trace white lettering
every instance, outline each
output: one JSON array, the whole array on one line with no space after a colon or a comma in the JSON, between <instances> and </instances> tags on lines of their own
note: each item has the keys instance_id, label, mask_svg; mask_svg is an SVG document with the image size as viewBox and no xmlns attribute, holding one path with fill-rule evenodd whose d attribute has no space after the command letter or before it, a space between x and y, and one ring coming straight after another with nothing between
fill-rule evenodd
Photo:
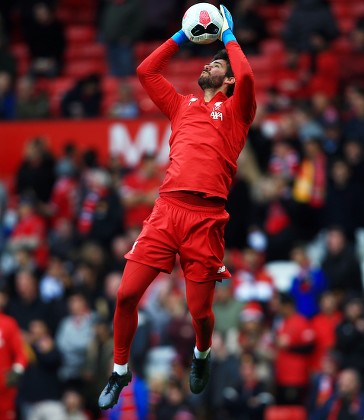
<instances>
[{"instance_id":1,"label":"white lettering","mask_svg":"<svg viewBox=\"0 0 364 420\"><path fill-rule=\"evenodd\" d=\"M214 111L212 111L210 115L212 118L212 119L216 120L220 119L221 121L223 120L223 116L222 112Z\"/></svg>"}]
</instances>

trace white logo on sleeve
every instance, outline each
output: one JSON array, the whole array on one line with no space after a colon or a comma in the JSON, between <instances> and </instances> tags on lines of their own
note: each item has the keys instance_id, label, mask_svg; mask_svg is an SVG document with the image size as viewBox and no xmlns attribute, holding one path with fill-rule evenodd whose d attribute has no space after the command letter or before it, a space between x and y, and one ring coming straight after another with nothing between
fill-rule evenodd
<instances>
[{"instance_id":1,"label":"white logo on sleeve","mask_svg":"<svg viewBox=\"0 0 364 420\"><path fill-rule=\"evenodd\" d=\"M189 107L191 104L191 103L195 102L199 99L195 97L192 97L189 102L188 105Z\"/></svg>"},{"instance_id":2,"label":"white logo on sleeve","mask_svg":"<svg viewBox=\"0 0 364 420\"><path fill-rule=\"evenodd\" d=\"M135 241L130 252L130 254L133 254L135 250L136 246L138 242L139 241Z\"/></svg>"},{"instance_id":3,"label":"white logo on sleeve","mask_svg":"<svg viewBox=\"0 0 364 420\"><path fill-rule=\"evenodd\" d=\"M218 268L217 273L217 274L224 273L226 271L226 267L224 266L222 266Z\"/></svg>"}]
</instances>

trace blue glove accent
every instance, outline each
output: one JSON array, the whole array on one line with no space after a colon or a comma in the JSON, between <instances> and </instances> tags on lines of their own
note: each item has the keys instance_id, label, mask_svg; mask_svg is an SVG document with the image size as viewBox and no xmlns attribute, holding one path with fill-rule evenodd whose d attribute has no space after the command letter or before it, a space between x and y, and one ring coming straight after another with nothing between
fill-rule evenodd
<instances>
[{"instance_id":1,"label":"blue glove accent","mask_svg":"<svg viewBox=\"0 0 364 420\"><path fill-rule=\"evenodd\" d=\"M222 40L225 46L228 42L232 41L236 41L236 38L230 29L227 29L229 30L224 31L222 35Z\"/></svg>"},{"instance_id":2,"label":"blue glove accent","mask_svg":"<svg viewBox=\"0 0 364 420\"><path fill-rule=\"evenodd\" d=\"M230 30L233 31L234 27L233 19L231 14L227 8L223 5L219 6L223 9L226 20L228 24Z\"/></svg>"},{"instance_id":3,"label":"blue glove accent","mask_svg":"<svg viewBox=\"0 0 364 420\"><path fill-rule=\"evenodd\" d=\"M189 40L182 29L177 32L171 37L179 46L183 43Z\"/></svg>"}]
</instances>

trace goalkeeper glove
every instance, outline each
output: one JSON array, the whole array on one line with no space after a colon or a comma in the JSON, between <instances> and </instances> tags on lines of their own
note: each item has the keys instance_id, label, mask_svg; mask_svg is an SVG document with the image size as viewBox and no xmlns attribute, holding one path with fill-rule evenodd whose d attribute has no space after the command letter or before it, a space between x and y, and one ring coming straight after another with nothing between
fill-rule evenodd
<instances>
[{"instance_id":1,"label":"goalkeeper glove","mask_svg":"<svg viewBox=\"0 0 364 420\"><path fill-rule=\"evenodd\" d=\"M232 31L234 26L233 20L231 14L227 8L223 5L220 5L220 11L222 15L223 19L223 25L221 31L220 39L224 44L225 45L230 41L236 41L236 39Z\"/></svg>"},{"instance_id":2,"label":"goalkeeper glove","mask_svg":"<svg viewBox=\"0 0 364 420\"><path fill-rule=\"evenodd\" d=\"M171 37L179 46L185 42L189 40L188 39L183 30L181 29L177 32Z\"/></svg>"}]
</instances>

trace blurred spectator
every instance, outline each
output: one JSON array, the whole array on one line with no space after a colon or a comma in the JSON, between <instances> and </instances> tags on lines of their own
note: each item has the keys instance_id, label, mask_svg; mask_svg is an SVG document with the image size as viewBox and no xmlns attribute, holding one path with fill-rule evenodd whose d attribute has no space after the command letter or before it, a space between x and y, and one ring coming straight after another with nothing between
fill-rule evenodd
<instances>
[{"instance_id":1,"label":"blurred spectator","mask_svg":"<svg viewBox=\"0 0 364 420\"><path fill-rule=\"evenodd\" d=\"M287 141L283 139L284 140L278 140L273 143L271 155L268 170L272 175L276 175L283 178L289 182L292 182L296 175L298 170L299 164L299 157L297 152L291 144Z\"/></svg>"},{"instance_id":2,"label":"blurred spectator","mask_svg":"<svg viewBox=\"0 0 364 420\"><path fill-rule=\"evenodd\" d=\"M346 138L351 139L358 139L364 146L364 88L359 88L353 87L351 95L348 97L351 115L346 122L344 129L344 134Z\"/></svg>"},{"instance_id":3,"label":"blurred spectator","mask_svg":"<svg viewBox=\"0 0 364 420\"><path fill-rule=\"evenodd\" d=\"M348 139L345 143L343 147L343 156L345 161L348 165L350 169L351 179L353 184L359 185L363 191L364 185L364 145L359 141L355 139Z\"/></svg>"},{"instance_id":4,"label":"blurred spectator","mask_svg":"<svg viewBox=\"0 0 364 420\"><path fill-rule=\"evenodd\" d=\"M75 420L89 420L89 413L86 412L84 408L84 401L82 395L78 389L71 388L66 390L63 394L62 398L63 408L63 414L64 418ZM33 420L42 420L40 418Z\"/></svg>"},{"instance_id":5,"label":"blurred spectator","mask_svg":"<svg viewBox=\"0 0 364 420\"><path fill-rule=\"evenodd\" d=\"M327 281L323 272L320 268L316 268L312 266L305 249L304 245L297 245L292 248L291 253L291 259L299 266L299 272L292 280L291 287L289 293L294 299L297 311L299 313L307 318L311 318L319 312L319 301L322 293L326 291L327 287Z\"/></svg>"},{"instance_id":6,"label":"blurred spectator","mask_svg":"<svg viewBox=\"0 0 364 420\"><path fill-rule=\"evenodd\" d=\"M16 174L15 182L16 186L16 191L18 194L29 193L35 194L37 199L44 203L48 202L50 198L55 178L54 173L54 160L53 156L49 150L44 137L35 137L28 142L25 147L23 159L18 168Z\"/></svg>"},{"instance_id":7,"label":"blurred spectator","mask_svg":"<svg viewBox=\"0 0 364 420\"><path fill-rule=\"evenodd\" d=\"M109 68L109 73L113 76L119 77L133 75L135 71L134 51L133 46L136 40L140 39L144 29L144 15L145 11L144 6L141 0L126 0L121 2L117 0L109 0L106 4L101 18L100 29L101 36L106 45L107 51L107 57Z\"/></svg>"},{"instance_id":8,"label":"blurred spectator","mask_svg":"<svg viewBox=\"0 0 364 420\"><path fill-rule=\"evenodd\" d=\"M38 91L33 80L29 76L25 76L17 80L16 103L16 118L20 120L40 119L49 117L49 102L47 94L43 91Z\"/></svg>"},{"instance_id":9,"label":"blurred spectator","mask_svg":"<svg viewBox=\"0 0 364 420\"><path fill-rule=\"evenodd\" d=\"M322 224L322 214L325 201L326 181L326 157L322 149L319 139L315 138L307 138L303 144L303 151L304 155L293 186L293 198L299 205L299 217L295 220L299 220L302 239L311 240L318 232Z\"/></svg>"},{"instance_id":10,"label":"blurred spectator","mask_svg":"<svg viewBox=\"0 0 364 420\"><path fill-rule=\"evenodd\" d=\"M64 31L62 23L57 19L51 6L44 2L39 2L34 4L32 18L26 22L24 30L24 38L29 50L31 59L31 63L29 71L30 75L34 76L56 77L60 72L62 68L65 45Z\"/></svg>"},{"instance_id":11,"label":"blurred spectator","mask_svg":"<svg viewBox=\"0 0 364 420\"><path fill-rule=\"evenodd\" d=\"M329 350L334 348L336 343L336 328L342 320L342 313L338 308L338 304L336 299L334 293L330 291L326 291L321 295L320 302L320 312L311 319L311 326L315 334L315 347L311 355L311 370L315 373L319 372L322 367L322 361Z\"/></svg>"},{"instance_id":12,"label":"blurred spectator","mask_svg":"<svg viewBox=\"0 0 364 420\"><path fill-rule=\"evenodd\" d=\"M71 386L82 387L84 382L82 375L82 371L87 350L94 336L94 332L93 327L95 319L95 315L91 310L86 297L80 290L74 290L73 294L69 296L68 300L69 308L69 315L62 320L56 332L56 343L62 355L62 364L59 371L59 377L63 386Z\"/></svg>"},{"instance_id":13,"label":"blurred spectator","mask_svg":"<svg viewBox=\"0 0 364 420\"><path fill-rule=\"evenodd\" d=\"M126 82L122 82L118 88L118 96L116 100L113 104L108 112L109 116L111 117L125 119L131 119L135 118L139 116L139 107L134 95L134 93L132 85Z\"/></svg>"},{"instance_id":14,"label":"blurred spectator","mask_svg":"<svg viewBox=\"0 0 364 420\"><path fill-rule=\"evenodd\" d=\"M11 81L14 81L16 76L17 72L16 60L7 47L7 43L6 36L3 30L2 26L4 22L1 15L1 10L0 13L0 73L5 73L9 75ZM7 4L7 2L2 2L2 6L3 4ZM9 22L4 21L8 24Z\"/></svg>"},{"instance_id":15,"label":"blurred spectator","mask_svg":"<svg viewBox=\"0 0 364 420\"><path fill-rule=\"evenodd\" d=\"M236 333L238 331L240 314L242 307L242 303L236 300L233 295L231 280L229 279L216 283L213 305L213 311L215 315L215 325L214 330L222 335L226 340L230 333Z\"/></svg>"},{"instance_id":16,"label":"blurred spectator","mask_svg":"<svg viewBox=\"0 0 364 420\"><path fill-rule=\"evenodd\" d=\"M123 216L119 198L116 192L112 187L111 183L111 179L108 173L102 169L94 169L89 172L86 186L87 188L86 193L81 203L77 221L77 230L82 240L92 240L101 245L107 248L110 246L112 239L123 231Z\"/></svg>"},{"instance_id":17,"label":"blurred spectator","mask_svg":"<svg viewBox=\"0 0 364 420\"><path fill-rule=\"evenodd\" d=\"M362 357L364 346L364 307L362 298L356 297L352 297L347 299L344 305L344 316L342 322L336 327L336 345L335 347L340 357L342 368L351 368L356 369L361 376L361 378L364 378L364 361Z\"/></svg>"},{"instance_id":18,"label":"blurred spectator","mask_svg":"<svg viewBox=\"0 0 364 420\"><path fill-rule=\"evenodd\" d=\"M100 82L100 76L96 74L92 74L77 81L73 87L63 96L61 103L61 112L63 117L71 118L75 119L97 117L101 115L102 92Z\"/></svg>"},{"instance_id":19,"label":"blurred spectator","mask_svg":"<svg viewBox=\"0 0 364 420\"><path fill-rule=\"evenodd\" d=\"M325 208L325 216L324 220L326 226L337 225L341 226L345 232L350 242L354 242L357 228L364 225L364 192L360 185L356 184L351 177L349 166L344 160L337 159L333 164L330 170L330 176L327 190Z\"/></svg>"},{"instance_id":20,"label":"blurred spectator","mask_svg":"<svg viewBox=\"0 0 364 420\"><path fill-rule=\"evenodd\" d=\"M307 395L309 383L309 360L307 355L311 353L314 347L314 333L310 326L309 322L301 315L296 312L294 301L288 294L281 294L279 298L279 313L282 317L282 321L278 326L276 330L276 359L274 365L277 385L276 392L277 403L281 405L304 405Z\"/></svg>"},{"instance_id":21,"label":"blurred spectator","mask_svg":"<svg viewBox=\"0 0 364 420\"><path fill-rule=\"evenodd\" d=\"M350 245L342 228L338 226L333 226L328 229L326 236L326 241L327 251L323 261L322 262L322 268L328 281L328 285L329 289L342 295L352 292L359 294L363 293L362 275L358 258L354 250Z\"/></svg>"},{"instance_id":22,"label":"blurred spectator","mask_svg":"<svg viewBox=\"0 0 364 420\"><path fill-rule=\"evenodd\" d=\"M122 203L125 209L125 226L128 228L141 228L144 220L151 212L155 201L158 197L159 185L160 185L161 173L160 169L157 164L156 155L147 153L142 156L139 166L135 168L132 172L126 175L121 181L121 185L120 194Z\"/></svg>"},{"instance_id":23,"label":"blurred spectator","mask_svg":"<svg viewBox=\"0 0 364 420\"><path fill-rule=\"evenodd\" d=\"M178 380L171 379L168 384L166 388L163 396L156 407L155 411L156 413L156 418L159 420L163 420L178 419L178 415L182 413L190 414L189 420L194 420L197 418L191 414L193 414L187 398L187 394L182 385Z\"/></svg>"},{"instance_id":24,"label":"blurred spectator","mask_svg":"<svg viewBox=\"0 0 364 420\"><path fill-rule=\"evenodd\" d=\"M103 385L110 375L112 367L113 345L113 339L109 321L102 318L100 318L95 321L94 328L95 333L91 342L89 343L85 358L83 369L83 377L85 381L85 393L86 404L97 419L98 414L98 407L97 405L98 395Z\"/></svg>"},{"instance_id":25,"label":"blurred spectator","mask_svg":"<svg viewBox=\"0 0 364 420\"><path fill-rule=\"evenodd\" d=\"M7 310L7 313L15 318L23 332L26 333L29 329L30 323L34 320L41 320L47 323L51 322L49 307L41 301L39 297L37 279L32 272L23 270L16 273L15 282L15 297L10 300Z\"/></svg>"},{"instance_id":26,"label":"blurred spectator","mask_svg":"<svg viewBox=\"0 0 364 420\"><path fill-rule=\"evenodd\" d=\"M240 381L237 382L234 387L224 389L223 393L225 400L225 408L228 414L228 417L220 417L222 418L241 419L245 418L247 419L262 420L265 418L264 414L267 406L273 403L274 399L272 395L269 393L267 388L263 381L259 380L257 373L257 367L253 356L246 354L241 359L239 372L240 374Z\"/></svg>"},{"instance_id":27,"label":"blurred spectator","mask_svg":"<svg viewBox=\"0 0 364 420\"><path fill-rule=\"evenodd\" d=\"M164 40L171 36L180 26L180 20L184 13L190 5L190 2L186 1L170 0L159 0L157 8L154 0L146 0L144 3L145 8L143 34L143 40L149 41L153 39L158 40Z\"/></svg>"},{"instance_id":28,"label":"blurred spectator","mask_svg":"<svg viewBox=\"0 0 364 420\"><path fill-rule=\"evenodd\" d=\"M337 377L339 372L340 367L337 355L332 351L328 351L323 354L320 363L320 368L311 378L310 390L308 400L308 420L315 420L317 419L322 408L327 402L336 392Z\"/></svg>"},{"instance_id":29,"label":"blurred spectator","mask_svg":"<svg viewBox=\"0 0 364 420\"><path fill-rule=\"evenodd\" d=\"M212 355L210 380L205 389L194 403L198 407L198 411L203 411L200 415L203 419L215 420L228 418L228 411L225 406L227 399L230 404L229 395L233 387L240 383L239 366L239 355L230 354L227 348L225 340L226 336L220 333L215 330L212 337Z\"/></svg>"},{"instance_id":30,"label":"blurred spectator","mask_svg":"<svg viewBox=\"0 0 364 420\"><path fill-rule=\"evenodd\" d=\"M4 72L0 72L0 120L11 120L15 118L16 104L16 99L15 95L13 91L12 80L10 74L3 71Z\"/></svg>"},{"instance_id":31,"label":"blurred spectator","mask_svg":"<svg viewBox=\"0 0 364 420\"><path fill-rule=\"evenodd\" d=\"M5 222L5 217L7 205L7 193L3 183L0 180L0 253L2 252L5 245L5 238L6 230L4 220Z\"/></svg>"},{"instance_id":32,"label":"blurred spectator","mask_svg":"<svg viewBox=\"0 0 364 420\"><path fill-rule=\"evenodd\" d=\"M242 262L243 266L233 274L232 281L233 290L235 299L241 302L245 302L253 300L263 303L267 303L273 295L274 289L273 279L264 268L261 254L252 248L247 248L242 251Z\"/></svg>"},{"instance_id":33,"label":"blurred spectator","mask_svg":"<svg viewBox=\"0 0 364 420\"><path fill-rule=\"evenodd\" d=\"M353 369L344 369L339 374L337 380L337 392L325 405L315 418L315 420L337 419L359 420L363 418L364 414L364 396L361 391L361 381L357 372Z\"/></svg>"},{"instance_id":34,"label":"blurred spectator","mask_svg":"<svg viewBox=\"0 0 364 420\"><path fill-rule=\"evenodd\" d=\"M56 300L62 299L71 285L72 279L71 281L70 273L68 272L66 263L59 257L55 255L50 255L48 262L47 267L43 276L40 281L39 286L40 297L43 302L48 303L52 303Z\"/></svg>"},{"instance_id":35,"label":"blurred spectator","mask_svg":"<svg viewBox=\"0 0 364 420\"><path fill-rule=\"evenodd\" d=\"M272 365L274 358L274 344L272 332L267 325L267 319L264 315L262 308L258 303L253 301L246 304L240 315L240 333L238 340L241 351L244 354L249 354L253 356L255 360L255 367L258 378L271 388L274 384L273 377Z\"/></svg>"},{"instance_id":36,"label":"blurred spectator","mask_svg":"<svg viewBox=\"0 0 364 420\"><path fill-rule=\"evenodd\" d=\"M13 253L21 249L29 250L37 265L40 269L44 269L47 263L48 253L48 247L46 241L46 235L47 233L45 220L36 213L34 198L27 196L22 196L18 206L18 220L10 236L8 243L9 250Z\"/></svg>"},{"instance_id":37,"label":"blurred spectator","mask_svg":"<svg viewBox=\"0 0 364 420\"><path fill-rule=\"evenodd\" d=\"M27 365L27 358L24 345L22 341L21 332L17 323L14 318L3 313L8 301L8 295L5 289L0 289L0 378L0 391L1 395L0 402L0 418L4 420L12 420L16 418L16 406L15 402L17 393L17 387L20 379Z\"/></svg>"},{"instance_id":38,"label":"blurred spectator","mask_svg":"<svg viewBox=\"0 0 364 420\"><path fill-rule=\"evenodd\" d=\"M234 21L234 32L238 42L246 55L254 54L258 54L260 50L260 43L267 35L264 19L254 10L254 0L239 0L235 6Z\"/></svg>"},{"instance_id":39,"label":"blurred spectator","mask_svg":"<svg viewBox=\"0 0 364 420\"><path fill-rule=\"evenodd\" d=\"M61 395L61 388L57 373L61 363L61 355L56 347L53 339L44 320L34 319L29 326L29 332L26 337L27 343L30 347L32 356L28 367L22 379L19 394L20 411L23 419L28 419L39 418L36 414L46 410L47 415L51 418L61 412L62 406L60 401Z\"/></svg>"},{"instance_id":40,"label":"blurred spectator","mask_svg":"<svg viewBox=\"0 0 364 420\"><path fill-rule=\"evenodd\" d=\"M329 42L336 38L339 33L335 19L331 11L330 4L325 0L299 0L294 3L293 8L288 18L282 35L287 47L293 47L299 51L310 51L311 46L310 41L313 34L320 31L325 40Z\"/></svg>"}]
</instances>

